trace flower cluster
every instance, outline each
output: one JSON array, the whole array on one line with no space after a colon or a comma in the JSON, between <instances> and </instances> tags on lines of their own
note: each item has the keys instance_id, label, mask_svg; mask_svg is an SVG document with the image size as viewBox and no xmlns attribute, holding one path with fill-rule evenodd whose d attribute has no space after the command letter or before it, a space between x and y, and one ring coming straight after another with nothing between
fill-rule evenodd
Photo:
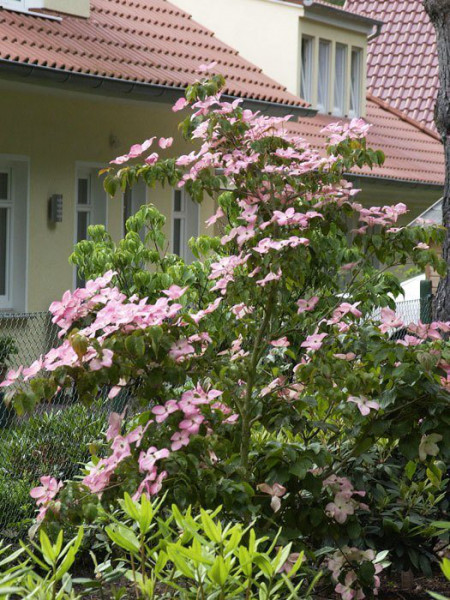
<instances>
[{"instance_id":1,"label":"flower cluster","mask_svg":"<svg viewBox=\"0 0 450 600\"><path fill-rule=\"evenodd\" d=\"M58 511L58 505L54 501L64 483L58 481L54 478L49 476L44 476L40 478L41 486L37 486L30 491L30 496L35 499L37 506L40 507L38 512L37 519L39 521L43 520L50 508L54 511Z\"/></svg>"},{"instance_id":2,"label":"flower cluster","mask_svg":"<svg viewBox=\"0 0 450 600\"><path fill-rule=\"evenodd\" d=\"M364 600L366 596L359 582L358 575L358 568L364 563L369 562L373 564L375 574L374 577L372 593L377 596L380 586L380 581L379 574L383 571L384 567L381 562L377 562L378 558L373 550L362 551L357 548L345 547L333 553L331 558L327 562L327 567L331 572L333 580L336 584L335 591L341 596L342 600Z\"/></svg>"},{"instance_id":3,"label":"flower cluster","mask_svg":"<svg viewBox=\"0 0 450 600\"><path fill-rule=\"evenodd\" d=\"M355 491L352 484L346 477L339 477L332 475L323 481L323 487L328 489L334 493L334 497L333 501L327 504L325 508L325 512L329 517L334 519L337 523L342 524L346 522L347 518L355 513L355 510L369 510L367 505L354 498L354 496L365 497L366 491Z\"/></svg>"}]
</instances>

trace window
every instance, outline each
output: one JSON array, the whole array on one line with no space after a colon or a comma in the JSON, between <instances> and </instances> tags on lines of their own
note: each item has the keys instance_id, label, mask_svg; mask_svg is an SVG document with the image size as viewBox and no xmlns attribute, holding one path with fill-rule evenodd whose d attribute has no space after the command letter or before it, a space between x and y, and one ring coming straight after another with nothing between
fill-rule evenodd
<instances>
[{"instance_id":1,"label":"window","mask_svg":"<svg viewBox=\"0 0 450 600\"><path fill-rule=\"evenodd\" d=\"M26 9L26 0L0 0L0 6L10 9Z\"/></svg>"},{"instance_id":2,"label":"window","mask_svg":"<svg viewBox=\"0 0 450 600\"><path fill-rule=\"evenodd\" d=\"M337 116L341 116L345 115L346 99L347 69L347 61L348 49L346 45L337 43L335 51L335 62L334 85L334 102L333 115Z\"/></svg>"},{"instance_id":3,"label":"window","mask_svg":"<svg viewBox=\"0 0 450 600\"><path fill-rule=\"evenodd\" d=\"M357 117L361 115L361 106L362 84L362 50L358 48L352 48L351 55L350 99L349 110L349 116L353 117Z\"/></svg>"},{"instance_id":4,"label":"window","mask_svg":"<svg viewBox=\"0 0 450 600\"><path fill-rule=\"evenodd\" d=\"M13 310L24 312L26 301L25 293L26 283L27 240L27 192L28 166L26 162L18 160L0 160L0 309Z\"/></svg>"},{"instance_id":5,"label":"window","mask_svg":"<svg viewBox=\"0 0 450 600\"><path fill-rule=\"evenodd\" d=\"M141 207L147 203L146 193L147 189L144 183L141 181L127 188L123 195L123 235L125 236L127 232L125 225L128 218L134 215Z\"/></svg>"},{"instance_id":6,"label":"window","mask_svg":"<svg viewBox=\"0 0 450 600\"><path fill-rule=\"evenodd\" d=\"M191 238L198 236L199 226L199 208L198 204L193 202L191 198L183 191L175 189L173 199L172 236L172 249L173 253L178 255L187 262L192 262L195 258L189 248L188 243Z\"/></svg>"},{"instance_id":7,"label":"window","mask_svg":"<svg viewBox=\"0 0 450 600\"><path fill-rule=\"evenodd\" d=\"M312 86L313 64L314 42L313 38L307 37L302 37L301 46L301 89L300 94L302 98L308 102L312 102Z\"/></svg>"},{"instance_id":8,"label":"window","mask_svg":"<svg viewBox=\"0 0 450 600\"><path fill-rule=\"evenodd\" d=\"M11 295L11 264L12 260L11 243L12 215L11 182L11 174L9 170L7 171L0 171L0 307L8 307Z\"/></svg>"},{"instance_id":9,"label":"window","mask_svg":"<svg viewBox=\"0 0 450 600\"><path fill-rule=\"evenodd\" d=\"M319 55L318 78L318 83L317 106L319 112L325 113L329 112L329 106L330 68L331 42L323 40L319 40Z\"/></svg>"},{"instance_id":10,"label":"window","mask_svg":"<svg viewBox=\"0 0 450 600\"><path fill-rule=\"evenodd\" d=\"M98 177L98 169L94 168L79 168L77 176L76 203L76 222L75 243L88 239L88 228L90 225L101 224L106 225L106 193L103 188L102 180ZM76 287L83 287L85 282L77 270L76 275Z\"/></svg>"}]
</instances>

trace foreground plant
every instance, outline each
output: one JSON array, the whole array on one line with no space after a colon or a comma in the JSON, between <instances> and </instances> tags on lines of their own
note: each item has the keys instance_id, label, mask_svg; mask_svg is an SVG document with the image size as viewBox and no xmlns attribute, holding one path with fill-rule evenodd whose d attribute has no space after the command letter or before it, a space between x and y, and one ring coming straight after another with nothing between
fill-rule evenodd
<instances>
[{"instance_id":1,"label":"foreground plant","mask_svg":"<svg viewBox=\"0 0 450 600\"><path fill-rule=\"evenodd\" d=\"M193 111L181 125L186 138L202 145L187 156L165 159L151 151L154 138L134 146L108 170L105 187L112 195L141 179L149 185L167 184L184 188L196 202L208 193L219 205L209 224L220 236L192 241L193 252L204 260L189 266L165 251L162 216L152 207L143 208L128 222L126 238L116 246L102 228L91 229L94 240L79 244L72 259L88 280L86 287L67 294L50 308L61 331L62 343L28 368L9 373L3 387L16 386L9 396L18 411L31 410L37 402L51 398L60 388L75 385L81 401L88 405L107 389L112 399L131 386L142 411L127 419L125 414L112 413L104 447L92 446L92 459L81 482L44 482L39 496L41 520L93 521L100 510L113 510L125 491L134 499L156 495L164 488L168 498L182 507L192 504L213 509L219 505L236 520L248 520L258 514L257 526L274 537L281 526L283 543L294 540L313 554L321 546L355 548L362 553L385 534L379 528L363 526L379 517L371 509L379 490L371 475L373 463L403 471L409 462L423 464L442 484L442 463L449 455L450 351L445 339L450 330L450 323L404 324L392 309L401 288L391 269L411 262L421 268L430 263L441 273L444 265L429 247L442 239L442 230L429 227L399 227L397 222L407 211L405 204L365 208L354 199L357 192L343 176L351 170L382 163L383 154L367 148L365 137L369 126L361 120L329 126L323 133L329 140L322 155L288 132L288 118L269 118L221 100L222 77L216 76L193 85L173 109ZM165 151L171 144L165 137L158 144ZM404 332L397 341L391 334L401 328ZM422 478L423 468L412 475Z\"/></svg>"}]
</instances>

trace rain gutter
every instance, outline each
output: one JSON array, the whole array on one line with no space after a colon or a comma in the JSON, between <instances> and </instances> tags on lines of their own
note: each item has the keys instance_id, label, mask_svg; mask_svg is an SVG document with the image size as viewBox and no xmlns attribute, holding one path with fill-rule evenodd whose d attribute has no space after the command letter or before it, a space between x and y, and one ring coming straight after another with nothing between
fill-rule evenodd
<instances>
[{"instance_id":1,"label":"rain gutter","mask_svg":"<svg viewBox=\"0 0 450 600\"><path fill-rule=\"evenodd\" d=\"M129 80L75 72L61 69L8 60L0 58L0 75L5 75L13 79L38 84L46 84L54 86L67 88L76 91L87 91L111 96L126 97L136 100L145 100L157 102L172 103L185 94L185 88L158 84L138 82ZM295 117L316 116L317 110L307 107L302 107L262 100L242 98L244 107L252 110L256 110L276 116L284 116L291 115ZM223 94L223 100L233 100L238 97L227 94Z\"/></svg>"}]
</instances>

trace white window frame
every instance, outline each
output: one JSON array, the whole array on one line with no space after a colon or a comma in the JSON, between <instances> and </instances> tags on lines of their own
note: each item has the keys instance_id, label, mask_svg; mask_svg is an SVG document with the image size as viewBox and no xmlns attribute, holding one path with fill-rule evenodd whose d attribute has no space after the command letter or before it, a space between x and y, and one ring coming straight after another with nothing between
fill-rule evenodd
<instances>
[{"instance_id":1,"label":"white window frame","mask_svg":"<svg viewBox=\"0 0 450 600\"><path fill-rule=\"evenodd\" d=\"M95 203L95 198L93 198L93 177L98 177L98 171L105 168L104 164L80 162L76 164L75 181L75 213L74 218L75 222L74 233L74 245L81 241L78 238L78 217L79 213L88 213L88 218L87 229L90 225L103 224L107 229L108 225L108 215L107 194L104 190L104 198L105 202L103 222L97 222L96 214L99 210ZM85 204L79 204L79 179L88 179L88 202ZM74 286L76 289L78 282L78 278L77 267L74 270Z\"/></svg>"},{"instance_id":2,"label":"white window frame","mask_svg":"<svg viewBox=\"0 0 450 600\"><path fill-rule=\"evenodd\" d=\"M12 242L13 237L12 234L14 220L13 210L14 212L14 205L12 193L12 169L2 167L0 164L0 173L6 173L8 178L7 183L7 199L0 199L0 209L6 209L7 213L6 240L5 282L5 294L0 295L0 309L5 309L12 308L12 284L13 262L14 255L13 251Z\"/></svg>"},{"instance_id":3,"label":"white window frame","mask_svg":"<svg viewBox=\"0 0 450 600\"><path fill-rule=\"evenodd\" d=\"M171 249L172 253L177 254L186 262L192 262L195 258L189 248L188 244L190 237L198 237L200 228L200 209L199 205L194 203L188 196L184 190L173 190L172 205ZM175 238L175 221L180 220L180 237L177 244ZM180 199L180 210L175 210L175 203L178 196ZM194 214L190 214L189 208L195 208Z\"/></svg>"}]
</instances>

